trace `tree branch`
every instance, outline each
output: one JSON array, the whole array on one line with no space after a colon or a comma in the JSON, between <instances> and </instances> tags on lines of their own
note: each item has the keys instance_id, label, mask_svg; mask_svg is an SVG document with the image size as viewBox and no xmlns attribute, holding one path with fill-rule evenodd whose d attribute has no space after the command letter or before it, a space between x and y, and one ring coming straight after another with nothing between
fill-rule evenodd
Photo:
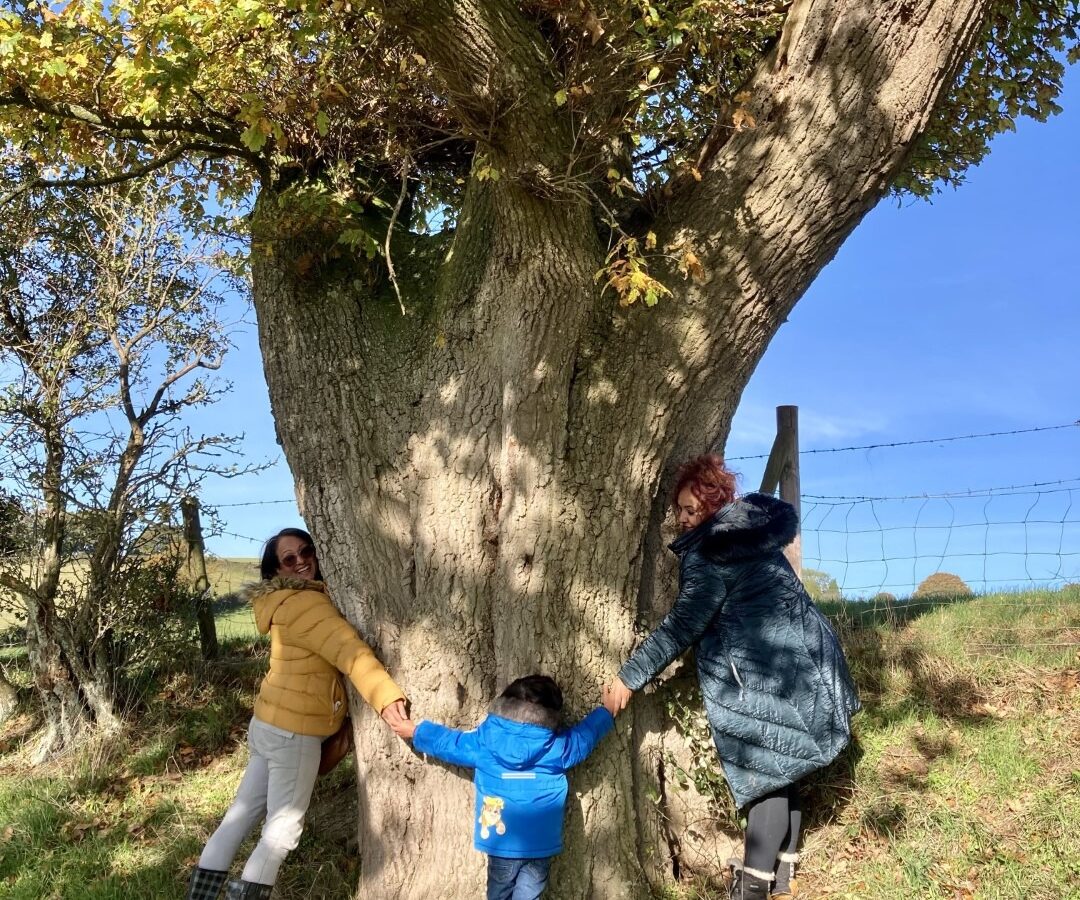
<instances>
[{"instance_id":1,"label":"tree branch","mask_svg":"<svg viewBox=\"0 0 1080 900\"><path fill-rule=\"evenodd\" d=\"M518 4L507 0L393 0L385 5L386 18L410 37L421 53L435 66L447 88L448 97L471 137L520 161L522 166L539 163L556 173L566 168L564 157L572 142L569 130L559 117L554 103L555 81L549 63L549 53L535 24L523 15Z\"/></svg>"},{"instance_id":2,"label":"tree branch","mask_svg":"<svg viewBox=\"0 0 1080 900\"><path fill-rule=\"evenodd\" d=\"M0 572L0 586L8 589L24 597L35 599L39 598L38 592L28 584L19 579L2 572Z\"/></svg>"},{"instance_id":3,"label":"tree branch","mask_svg":"<svg viewBox=\"0 0 1080 900\"><path fill-rule=\"evenodd\" d=\"M42 188L68 188L72 187L97 188L108 186L143 177L175 161L188 152L199 150L209 153L213 152L211 146L206 144L186 143L150 161L144 165L110 176L94 178L90 177L57 179L34 178L23 183L0 197L0 208L26 191Z\"/></svg>"},{"instance_id":4,"label":"tree branch","mask_svg":"<svg viewBox=\"0 0 1080 900\"><path fill-rule=\"evenodd\" d=\"M135 141L160 146L174 143L180 135L194 135L210 139L210 144L191 143L187 149L223 156L232 156L248 161L265 179L270 173L270 164L263 155L250 151L243 143L238 131L212 125L204 120L188 117L157 120L146 122L131 116L114 116L96 112L82 104L51 101L42 97L33 95L22 86L17 86L6 94L0 94L0 106L16 106L64 119L80 122L108 132L118 139Z\"/></svg>"}]
</instances>

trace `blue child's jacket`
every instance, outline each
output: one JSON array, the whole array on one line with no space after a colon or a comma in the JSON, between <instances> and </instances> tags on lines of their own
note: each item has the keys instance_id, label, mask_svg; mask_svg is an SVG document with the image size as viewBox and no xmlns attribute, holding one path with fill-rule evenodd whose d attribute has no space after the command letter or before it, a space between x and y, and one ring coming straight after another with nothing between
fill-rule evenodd
<instances>
[{"instance_id":1,"label":"blue child's jacket","mask_svg":"<svg viewBox=\"0 0 1080 900\"><path fill-rule=\"evenodd\" d=\"M562 828L568 788L566 772L586 759L602 737L613 727L613 717L601 706L568 730L558 730L557 713L535 704L508 698L497 698L489 714L474 731L463 732L424 720L417 725L413 739L414 749L453 764L474 768L476 793L474 820L474 847L493 856L516 858L550 857L562 851Z\"/></svg>"}]
</instances>

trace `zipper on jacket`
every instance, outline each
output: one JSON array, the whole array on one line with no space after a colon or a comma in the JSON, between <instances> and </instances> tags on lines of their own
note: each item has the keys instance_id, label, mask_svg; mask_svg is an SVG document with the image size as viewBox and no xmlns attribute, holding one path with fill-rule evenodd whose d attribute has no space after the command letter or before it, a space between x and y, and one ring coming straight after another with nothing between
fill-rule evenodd
<instances>
[{"instance_id":1,"label":"zipper on jacket","mask_svg":"<svg viewBox=\"0 0 1080 900\"><path fill-rule=\"evenodd\" d=\"M335 698L337 684L339 680L335 677L331 683L330 698L331 715L330 715L328 724L333 727L336 717L337 711L341 706L343 701Z\"/></svg>"},{"instance_id":2,"label":"zipper on jacket","mask_svg":"<svg viewBox=\"0 0 1080 900\"><path fill-rule=\"evenodd\" d=\"M733 660L729 654L729 665L733 673L735 679L740 688L740 692L739 697L740 701L745 700L745 688Z\"/></svg>"}]
</instances>

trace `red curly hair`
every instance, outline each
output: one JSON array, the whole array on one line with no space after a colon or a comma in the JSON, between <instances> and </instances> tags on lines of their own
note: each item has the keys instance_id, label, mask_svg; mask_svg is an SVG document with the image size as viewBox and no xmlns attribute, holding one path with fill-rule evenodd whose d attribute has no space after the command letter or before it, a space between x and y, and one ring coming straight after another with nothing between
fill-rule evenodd
<instances>
[{"instance_id":1,"label":"red curly hair","mask_svg":"<svg viewBox=\"0 0 1080 900\"><path fill-rule=\"evenodd\" d=\"M726 467L723 458L716 454L704 454L688 461L679 467L676 474L676 481L671 497L671 504L677 511L679 494L688 487L692 493L705 507L709 516L732 501L735 497L736 475Z\"/></svg>"}]
</instances>

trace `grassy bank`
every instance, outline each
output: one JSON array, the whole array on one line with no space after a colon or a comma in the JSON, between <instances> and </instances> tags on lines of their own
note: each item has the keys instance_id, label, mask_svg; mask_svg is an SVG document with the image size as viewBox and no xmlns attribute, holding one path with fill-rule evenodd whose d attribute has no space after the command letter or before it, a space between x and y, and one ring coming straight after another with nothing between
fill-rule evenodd
<instances>
[{"instance_id":1,"label":"grassy bank","mask_svg":"<svg viewBox=\"0 0 1080 900\"><path fill-rule=\"evenodd\" d=\"M811 784L800 881L804 897L898 900L917 898L1060 900L1080 896L1080 706L1077 646L1080 641L1080 594L1062 591L989 595L957 603L900 604L884 611L851 606L830 610L842 622L845 644L864 701L853 752ZM30 703L0 732L0 896L7 898L93 898L99 900L182 896L181 879L233 796L247 755L243 742L255 685L265 667L266 643L256 638L247 608L231 606L220 613L226 660L219 666L180 665L145 691L127 734L52 765L30 769L24 759L37 722ZM319 783L311 820L300 849L285 864L277 897L352 898L355 885L353 768L348 762ZM718 897L715 887L687 885L675 893L684 898ZM18 660L6 662L10 675L28 697L26 674ZM245 581L251 569L237 566Z\"/></svg>"}]
</instances>

